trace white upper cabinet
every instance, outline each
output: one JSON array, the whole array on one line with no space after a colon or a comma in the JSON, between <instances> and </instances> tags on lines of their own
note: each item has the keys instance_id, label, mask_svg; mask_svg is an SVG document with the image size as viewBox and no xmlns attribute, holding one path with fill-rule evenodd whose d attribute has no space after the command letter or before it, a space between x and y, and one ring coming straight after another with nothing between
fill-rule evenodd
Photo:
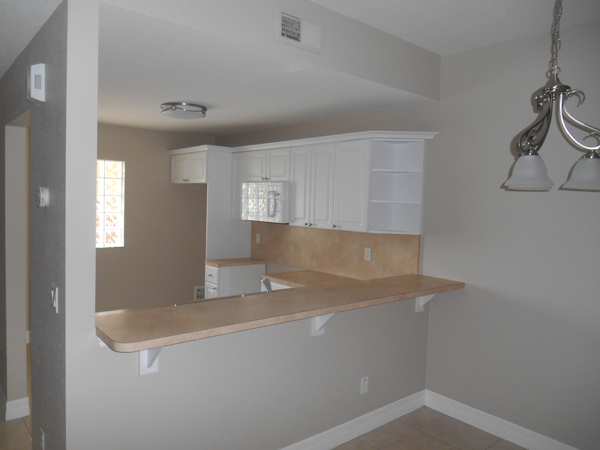
<instances>
[{"instance_id":1,"label":"white upper cabinet","mask_svg":"<svg viewBox=\"0 0 600 450\"><path fill-rule=\"evenodd\" d=\"M335 177L333 211L333 223L332 227L347 231L367 231L368 222L369 192L369 147L370 141L351 141L337 144L335 151L335 162L336 170Z\"/></svg>"},{"instance_id":2,"label":"white upper cabinet","mask_svg":"<svg viewBox=\"0 0 600 450\"><path fill-rule=\"evenodd\" d=\"M314 226L320 228L333 228L334 177L335 173L335 146L330 144L314 145L312 152L311 175L311 193L309 210L310 212L308 226Z\"/></svg>"},{"instance_id":3,"label":"white upper cabinet","mask_svg":"<svg viewBox=\"0 0 600 450\"><path fill-rule=\"evenodd\" d=\"M231 148L209 145L192 147L168 151L171 158L172 178L172 183L206 183L206 240L205 255L206 259L215 259L245 257L249 257L251 252L251 243L248 237L251 232L251 223L239 220L232 220L233 203L241 197L241 180L238 188L236 176L241 176L243 165L240 161L238 155L233 153ZM206 295L209 296L212 291L207 287ZM196 175L203 176L188 175L196 170Z\"/></svg>"},{"instance_id":4,"label":"white upper cabinet","mask_svg":"<svg viewBox=\"0 0 600 450\"><path fill-rule=\"evenodd\" d=\"M421 234L421 206L425 141L434 138L435 133L407 132L362 132L356 133L245 147L239 148L243 153L245 167L243 181L262 181L269 176L275 181L290 181L292 192L292 212L291 225L350 231L382 233Z\"/></svg>"},{"instance_id":5,"label":"white upper cabinet","mask_svg":"<svg viewBox=\"0 0 600 450\"><path fill-rule=\"evenodd\" d=\"M289 181L290 173L290 148L281 149L254 151L244 153L244 172L243 181L251 182L260 181Z\"/></svg>"},{"instance_id":6,"label":"white upper cabinet","mask_svg":"<svg viewBox=\"0 0 600 450\"><path fill-rule=\"evenodd\" d=\"M293 195L293 219L289 224L301 226L352 231L367 231L367 225L369 165L369 141L352 141L337 144L332 143L292 148L291 178Z\"/></svg>"},{"instance_id":7,"label":"white upper cabinet","mask_svg":"<svg viewBox=\"0 0 600 450\"><path fill-rule=\"evenodd\" d=\"M207 155L206 151L197 151L190 153L176 154L171 156L171 183L206 183L207 165Z\"/></svg>"},{"instance_id":8,"label":"white upper cabinet","mask_svg":"<svg viewBox=\"0 0 600 450\"><path fill-rule=\"evenodd\" d=\"M231 209L231 217L234 219L241 219L242 184L244 176L244 165L245 161L243 153L235 153L232 157L232 186Z\"/></svg>"},{"instance_id":9,"label":"white upper cabinet","mask_svg":"<svg viewBox=\"0 0 600 450\"><path fill-rule=\"evenodd\" d=\"M290 225L308 226L311 220L310 213L312 185L311 184L311 174L312 146L300 146L291 149L291 165L290 180L292 187L292 199Z\"/></svg>"}]
</instances>

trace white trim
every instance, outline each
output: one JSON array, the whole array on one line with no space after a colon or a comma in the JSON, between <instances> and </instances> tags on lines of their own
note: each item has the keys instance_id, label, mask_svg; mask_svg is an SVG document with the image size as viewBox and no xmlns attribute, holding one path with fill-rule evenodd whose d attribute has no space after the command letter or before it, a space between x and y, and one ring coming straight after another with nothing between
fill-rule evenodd
<instances>
[{"instance_id":1,"label":"white trim","mask_svg":"<svg viewBox=\"0 0 600 450\"><path fill-rule=\"evenodd\" d=\"M432 139L439 133L435 132L413 132L375 131L365 131L352 133L324 136L294 140L235 147L231 148L233 152L237 152L272 149L303 145L312 145L362 139L389 139L399 141L412 141Z\"/></svg>"},{"instance_id":2,"label":"white trim","mask_svg":"<svg viewBox=\"0 0 600 450\"><path fill-rule=\"evenodd\" d=\"M16 419L25 417L30 415L29 401L29 397L26 397L15 400L5 402L5 421L8 421Z\"/></svg>"},{"instance_id":3,"label":"white trim","mask_svg":"<svg viewBox=\"0 0 600 450\"><path fill-rule=\"evenodd\" d=\"M281 450L331 450L338 446L373 430L389 422L405 415L423 406L430 408L530 450L577 450L577 449L497 417L428 390L423 390L326 431L286 447Z\"/></svg>"},{"instance_id":4,"label":"white trim","mask_svg":"<svg viewBox=\"0 0 600 450\"><path fill-rule=\"evenodd\" d=\"M330 450L342 444L371 431L387 423L424 406L425 391L421 391L390 404L352 420L314 436L286 447L281 450Z\"/></svg>"},{"instance_id":5,"label":"white trim","mask_svg":"<svg viewBox=\"0 0 600 450\"><path fill-rule=\"evenodd\" d=\"M530 450L577 450L577 449L510 422L466 405L431 391L425 389L425 406L435 410L494 435Z\"/></svg>"}]
</instances>

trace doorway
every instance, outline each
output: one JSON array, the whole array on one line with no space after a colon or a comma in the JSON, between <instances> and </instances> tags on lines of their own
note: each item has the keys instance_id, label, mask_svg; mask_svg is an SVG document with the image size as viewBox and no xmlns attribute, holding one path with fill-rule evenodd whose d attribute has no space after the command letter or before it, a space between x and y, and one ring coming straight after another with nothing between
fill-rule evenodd
<instances>
[{"instance_id":1,"label":"doorway","mask_svg":"<svg viewBox=\"0 0 600 450\"><path fill-rule=\"evenodd\" d=\"M29 416L31 409L31 360L28 356L30 323L29 316L30 307L29 302L29 247L29 144L30 116L28 111L5 127L5 171L4 175L5 185L5 265L6 287L6 365L5 372L6 400L5 419L9 420Z\"/></svg>"}]
</instances>

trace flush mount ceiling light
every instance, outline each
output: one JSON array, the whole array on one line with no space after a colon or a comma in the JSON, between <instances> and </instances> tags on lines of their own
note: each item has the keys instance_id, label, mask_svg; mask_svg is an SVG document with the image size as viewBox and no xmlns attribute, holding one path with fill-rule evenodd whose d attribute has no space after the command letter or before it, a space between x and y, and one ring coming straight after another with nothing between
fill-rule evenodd
<instances>
[{"instance_id":1,"label":"flush mount ceiling light","mask_svg":"<svg viewBox=\"0 0 600 450\"><path fill-rule=\"evenodd\" d=\"M585 96L583 92L561 83L558 77L560 70L557 64L557 58L561 43L559 33L559 26L562 13L562 0L556 0L554 10L554 19L552 29L552 57L548 74L549 81L539 90L539 94L535 96L536 106L541 116L527 129L523 133L517 141L517 150L518 158L513 168L512 176L506 181L504 186L511 190L548 191L554 184L547 175L546 167L538 152L545 140L551 123L553 108L556 100L556 115L559 128L566 140L577 149L585 153L572 169L569 179L559 189L600 191L600 129L591 126L576 119L566 110L565 101L569 98L575 96L579 99L578 107L584 102ZM590 134L583 139L591 137L599 141L597 146L587 146L578 141L567 128L566 121Z\"/></svg>"},{"instance_id":2,"label":"flush mount ceiling light","mask_svg":"<svg viewBox=\"0 0 600 450\"><path fill-rule=\"evenodd\" d=\"M161 104L161 110L163 114L169 117L180 119L196 119L205 117L207 109L205 106L187 102L170 102Z\"/></svg>"}]
</instances>

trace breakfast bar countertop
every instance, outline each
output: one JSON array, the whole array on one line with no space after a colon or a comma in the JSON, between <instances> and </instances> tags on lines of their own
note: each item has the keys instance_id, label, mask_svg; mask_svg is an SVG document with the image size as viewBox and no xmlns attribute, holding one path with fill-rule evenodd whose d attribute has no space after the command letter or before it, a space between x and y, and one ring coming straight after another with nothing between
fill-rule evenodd
<instances>
[{"instance_id":1,"label":"breakfast bar countertop","mask_svg":"<svg viewBox=\"0 0 600 450\"><path fill-rule=\"evenodd\" d=\"M113 350L119 352L135 352L283 323L435 294L465 288L465 283L422 275L411 274L368 280L353 280L342 283L282 290L243 297L219 298L193 303L102 312L96 313L97 336Z\"/></svg>"}]
</instances>

